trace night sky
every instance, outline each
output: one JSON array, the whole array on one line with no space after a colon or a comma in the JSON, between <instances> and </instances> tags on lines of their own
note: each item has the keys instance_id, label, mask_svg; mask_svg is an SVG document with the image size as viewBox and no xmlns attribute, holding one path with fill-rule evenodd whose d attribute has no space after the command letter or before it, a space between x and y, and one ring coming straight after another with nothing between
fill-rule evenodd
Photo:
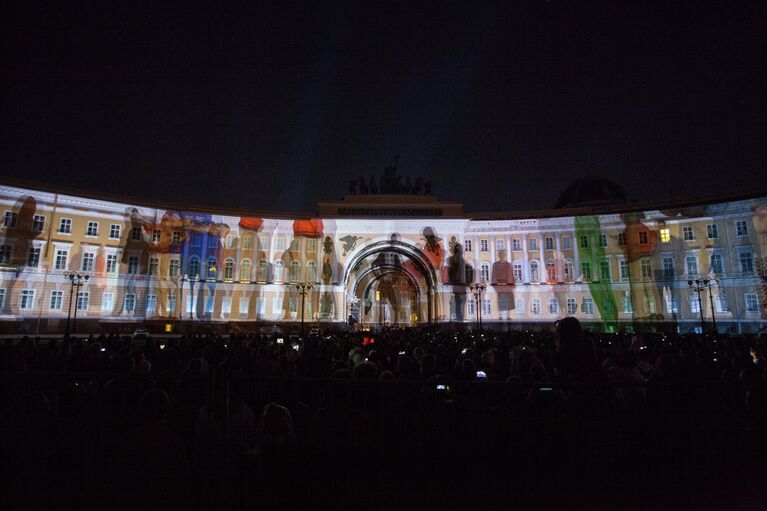
<instances>
[{"instance_id":1,"label":"night sky","mask_svg":"<svg viewBox=\"0 0 767 511\"><path fill-rule=\"evenodd\" d=\"M318 200L344 196L350 179L377 174L399 154L401 174L430 179L439 198L463 201L468 211L541 209L552 206L568 183L587 172L612 178L639 200L669 199L672 189L686 197L763 188L767 136L765 98L765 8L762 2L720 4L661 2L657 5L546 1L502 2L491 8L489 2L361 2L343 4L221 1L194 6L187 2L171 7L162 2L4 2L2 13L2 142L0 175L16 179L161 200L260 209L314 211Z\"/></svg>"}]
</instances>

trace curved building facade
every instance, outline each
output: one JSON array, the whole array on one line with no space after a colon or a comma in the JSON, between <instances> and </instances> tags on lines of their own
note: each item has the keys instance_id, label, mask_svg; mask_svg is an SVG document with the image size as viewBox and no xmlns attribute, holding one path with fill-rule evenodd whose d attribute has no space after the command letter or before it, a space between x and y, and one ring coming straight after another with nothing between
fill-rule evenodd
<instances>
[{"instance_id":1,"label":"curved building facade","mask_svg":"<svg viewBox=\"0 0 767 511\"><path fill-rule=\"evenodd\" d=\"M431 196L390 194L347 196L340 200L320 203L316 214L305 215L151 206L8 185L0 186L3 221L0 237L0 328L4 334L62 332L69 316L76 317L79 332L128 331L147 324L153 331L181 331L191 328L260 330L280 325L294 330L300 322L323 328L352 324L357 328L435 323L475 324L480 318L485 328L506 329L547 327L563 316L574 316L593 328L673 331L712 330L715 320L719 332L754 332L766 327L765 267L767 252L767 195L731 198L674 206L642 206L630 203L618 188L590 181L570 188L558 209L530 213L466 214L459 203L444 203ZM69 271L89 276L78 289L66 276ZM588 205L578 205L578 192L584 190ZM608 196L600 198L594 189L608 190Z\"/></svg>"}]
</instances>

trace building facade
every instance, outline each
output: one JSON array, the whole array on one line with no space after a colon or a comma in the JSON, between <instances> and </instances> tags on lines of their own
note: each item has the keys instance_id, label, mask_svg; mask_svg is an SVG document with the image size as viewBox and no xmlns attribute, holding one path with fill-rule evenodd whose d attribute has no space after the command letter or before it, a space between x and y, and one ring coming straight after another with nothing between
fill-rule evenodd
<instances>
[{"instance_id":1,"label":"building facade","mask_svg":"<svg viewBox=\"0 0 767 511\"><path fill-rule=\"evenodd\" d=\"M435 323L474 324L481 316L484 327L500 329L548 327L563 316L575 316L590 327L612 331L617 329L687 331L716 327L721 332L754 332L766 327L765 267L767 252L767 196L755 196L678 206L648 207L620 204L548 210L531 214L464 214L461 205L418 195L361 195L319 204L318 214L293 218L277 213L216 212L122 203L106 199L1 185L0 203L3 219L0 238L0 329L4 334L62 332L68 315L76 315L79 332L130 331L142 324L161 331L209 328L256 330L281 325L294 329L300 321L322 327L340 327L351 323L357 328ZM65 272L79 272L89 277L80 288L73 287ZM481 282L487 287L478 295L471 286ZM698 293L694 281L707 282ZM297 284L312 284L303 293Z\"/></svg>"}]
</instances>

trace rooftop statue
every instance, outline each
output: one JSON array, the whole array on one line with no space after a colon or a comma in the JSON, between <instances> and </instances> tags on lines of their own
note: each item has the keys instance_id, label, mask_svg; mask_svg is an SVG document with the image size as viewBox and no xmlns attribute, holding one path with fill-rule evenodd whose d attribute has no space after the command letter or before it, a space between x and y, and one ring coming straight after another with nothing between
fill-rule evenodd
<instances>
[{"instance_id":1,"label":"rooftop statue","mask_svg":"<svg viewBox=\"0 0 767 511\"><path fill-rule=\"evenodd\" d=\"M410 176L404 177L397 172L399 156L397 156L393 165L389 165L385 166L382 174L376 179L375 175L370 176L369 181L361 176L357 179L349 181L348 186L349 195L387 194L398 195L431 195L432 189L431 181L426 181L420 177L416 177L414 182L411 182Z\"/></svg>"}]
</instances>

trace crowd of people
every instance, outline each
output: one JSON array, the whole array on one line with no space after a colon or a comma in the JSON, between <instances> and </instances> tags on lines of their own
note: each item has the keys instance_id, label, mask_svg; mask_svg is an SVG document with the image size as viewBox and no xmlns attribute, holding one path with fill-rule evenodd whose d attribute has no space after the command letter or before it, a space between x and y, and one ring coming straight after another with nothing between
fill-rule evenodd
<instances>
[{"instance_id":1,"label":"crowd of people","mask_svg":"<svg viewBox=\"0 0 767 511\"><path fill-rule=\"evenodd\" d=\"M377 498L370 506L391 507L404 494L439 499L451 494L444 486L471 482L484 485L487 499L514 486L516 502L534 507L541 491L560 496L576 479L582 481L581 494L599 500L584 489L597 472L604 486L638 476L658 490L705 476L689 467L728 467L728 474L748 475L764 468L764 427L767 420L767 339L759 336L711 336L583 332L576 318L565 318L549 331L467 332L434 328L404 329L376 332L331 332L307 336L239 334L136 338L129 336L103 335L64 339L8 339L0 347L3 480L13 483L2 500L16 507L92 507L95 501L109 509L185 506L192 508L341 508L343 499ZM746 492L741 504L755 502Z\"/></svg>"}]
</instances>

